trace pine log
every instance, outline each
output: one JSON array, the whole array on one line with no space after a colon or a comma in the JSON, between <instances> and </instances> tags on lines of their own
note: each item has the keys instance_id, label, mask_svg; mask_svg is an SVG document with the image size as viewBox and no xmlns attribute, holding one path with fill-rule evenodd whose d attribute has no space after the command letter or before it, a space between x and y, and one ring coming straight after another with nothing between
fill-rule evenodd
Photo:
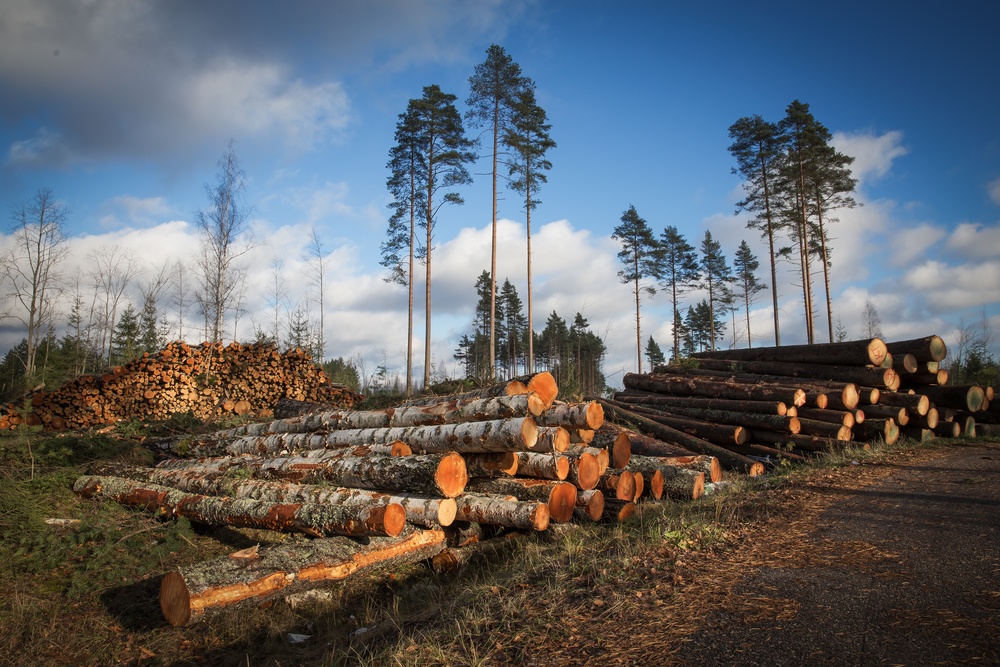
<instances>
[{"instance_id":1,"label":"pine log","mask_svg":"<svg viewBox=\"0 0 1000 667\"><path fill-rule=\"evenodd\" d=\"M570 470L570 460L565 455L557 453L544 453L526 452L521 454L517 474L522 477L532 477L560 481L566 480Z\"/></svg>"},{"instance_id":2,"label":"pine log","mask_svg":"<svg viewBox=\"0 0 1000 667\"><path fill-rule=\"evenodd\" d=\"M131 507L140 507L163 515L184 517L192 521L209 525L259 528L287 532L300 532L316 537L335 535L364 536L378 535L397 536L403 531L406 519L405 510L398 504L373 504L353 503L337 505L305 503L279 503L243 498L221 497L190 493L164 486L117 477L83 476L74 483L74 492L86 498L109 499Z\"/></svg>"},{"instance_id":3,"label":"pine log","mask_svg":"<svg viewBox=\"0 0 1000 667\"><path fill-rule=\"evenodd\" d=\"M947 353L947 348L943 340L939 336L933 335L927 337L902 341L891 342L887 344L888 351L895 355L901 355L912 354L918 362L925 362L930 361L939 362L945 358Z\"/></svg>"},{"instance_id":4,"label":"pine log","mask_svg":"<svg viewBox=\"0 0 1000 667\"><path fill-rule=\"evenodd\" d=\"M901 430L894 420L890 418L888 419L868 419L858 427L855 437L858 441L873 442L881 440L888 445L892 445L897 442L901 434Z\"/></svg>"},{"instance_id":5,"label":"pine log","mask_svg":"<svg viewBox=\"0 0 1000 667\"><path fill-rule=\"evenodd\" d=\"M697 359L716 359L746 361L787 361L803 363L852 365L881 364L887 353L887 346L880 338L872 338L863 340L770 347L762 347L700 352L691 355Z\"/></svg>"},{"instance_id":6,"label":"pine log","mask_svg":"<svg viewBox=\"0 0 1000 667\"><path fill-rule=\"evenodd\" d=\"M935 436L934 431L930 429L923 429L918 427L908 426L899 429L901 435L921 443L926 443L934 440Z\"/></svg>"},{"instance_id":7,"label":"pine log","mask_svg":"<svg viewBox=\"0 0 1000 667\"><path fill-rule=\"evenodd\" d=\"M799 432L799 423L798 418L792 417L754 413L749 414L722 410L711 410L692 408L669 408L674 414L699 419L717 424L740 425L754 429L762 429L795 433ZM738 444L743 444L746 440L745 430L742 441L732 440Z\"/></svg>"},{"instance_id":8,"label":"pine log","mask_svg":"<svg viewBox=\"0 0 1000 667\"><path fill-rule=\"evenodd\" d=\"M493 453L469 454L464 455L469 476L484 477L513 476L517 474L521 464L522 458L526 453L514 452L495 452Z\"/></svg>"},{"instance_id":9,"label":"pine log","mask_svg":"<svg viewBox=\"0 0 1000 667\"><path fill-rule=\"evenodd\" d=\"M736 412L785 415L787 408L786 404L780 401L763 401L720 399L690 396L676 396L628 390L615 393L614 399L622 403L644 405L660 408L672 407L695 408Z\"/></svg>"},{"instance_id":10,"label":"pine log","mask_svg":"<svg viewBox=\"0 0 1000 667\"><path fill-rule=\"evenodd\" d=\"M554 378L547 370L529 375L519 377L506 382L459 394L451 395L446 398L451 401L460 401L472 399L487 398L535 393L542 401L546 408L550 406L558 394L558 387ZM428 396L409 400L402 403L400 407L437 404L441 402L443 397L439 396Z\"/></svg>"},{"instance_id":11,"label":"pine log","mask_svg":"<svg viewBox=\"0 0 1000 667\"><path fill-rule=\"evenodd\" d=\"M609 455L612 467L621 468L626 467L631 451L631 437L648 437L607 421L602 427L595 432L595 437L590 446L605 451Z\"/></svg>"},{"instance_id":12,"label":"pine log","mask_svg":"<svg viewBox=\"0 0 1000 667\"><path fill-rule=\"evenodd\" d=\"M902 407L917 415L926 415L931 406L931 401L926 394L912 394L896 392L882 392L879 397L877 404L895 407Z\"/></svg>"},{"instance_id":13,"label":"pine log","mask_svg":"<svg viewBox=\"0 0 1000 667\"><path fill-rule=\"evenodd\" d=\"M909 353L893 355L893 367L900 375L916 373L919 369L919 363L915 355Z\"/></svg>"},{"instance_id":14,"label":"pine log","mask_svg":"<svg viewBox=\"0 0 1000 667\"><path fill-rule=\"evenodd\" d=\"M729 424L719 424L693 417L683 416L635 405L631 412L642 415L652 420L693 436L721 446L729 443L742 444L746 441L747 434L745 429L741 426Z\"/></svg>"},{"instance_id":15,"label":"pine log","mask_svg":"<svg viewBox=\"0 0 1000 667\"><path fill-rule=\"evenodd\" d=\"M807 391L805 404L801 407L805 408L808 406L818 409L827 409L830 402L828 393L824 392Z\"/></svg>"},{"instance_id":16,"label":"pine log","mask_svg":"<svg viewBox=\"0 0 1000 667\"><path fill-rule=\"evenodd\" d=\"M890 368L868 368L861 366L836 366L819 363L813 364L781 361L739 362L739 369L746 372L803 378L822 381L831 381L869 385L880 387L891 387L896 380L896 373ZM703 368L724 371L729 370L732 362L706 359L698 361Z\"/></svg>"},{"instance_id":17,"label":"pine log","mask_svg":"<svg viewBox=\"0 0 1000 667\"><path fill-rule=\"evenodd\" d=\"M907 426L933 430L937 427L940 422L940 414L936 407L931 407L928 411L926 415L916 417L908 421Z\"/></svg>"},{"instance_id":18,"label":"pine log","mask_svg":"<svg viewBox=\"0 0 1000 667\"><path fill-rule=\"evenodd\" d=\"M249 602L259 603L276 596L305 591L316 586L319 582L341 580L354 573L380 567L396 566L429 558L444 548L445 536L442 530L413 530L397 538L371 538L364 544L345 538L331 538L311 540L306 547L299 543L260 548L255 559L244 559L226 557L194 564L166 574L160 588L160 606L167 621L173 626L187 626L202 620L213 613Z\"/></svg>"},{"instance_id":19,"label":"pine log","mask_svg":"<svg viewBox=\"0 0 1000 667\"><path fill-rule=\"evenodd\" d=\"M968 416L958 421L961 427L961 437L972 438L977 438L977 424L975 418Z\"/></svg>"},{"instance_id":20,"label":"pine log","mask_svg":"<svg viewBox=\"0 0 1000 667\"><path fill-rule=\"evenodd\" d=\"M593 521L598 521L602 516L605 502L604 495L599 489L592 489L590 490L580 490L577 495L576 507L577 511L582 510L586 517Z\"/></svg>"},{"instance_id":21,"label":"pine log","mask_svg":"<svg viewBox=\"0 0 1000 667\"><path fill-rule=\"evenodd\" d=\"M804 419L841 425L850 428L854 426L856 422L854 411L842 410L827 410L816 408L802 408L798 414L799 420Z\"/></svg>"},{"instance_id":22,"label":"pine log","mask_svg":"<svg viewBox=\"0 0 1000 667\"><path fill-rule=\"evenodd\" d=\"M693 454L690 450L675 444L659 440L655 438L608 421L597 432L595 442L603 447L619 447L630 454L634 453L655 456L685 456ZM623 463L614 460L612 467L622 468L627 467L628 460Z\"/></svg>"},{"instance_id":23,"label":"pine log","mask_svg":"<svg viewBox=\"0 0 1000 667\"><path fill-rule=\"evenodd\" d=\"M590 444L593 440L596 431L587 429L573 429L568 431L570 435L570 444Z\"/></svg>"},{"instance_id":24,"label":"pine log","mask_svg":"<svg viewBox=\"0 0 1000 667\"><path fill-rule=\"evenodd\" d=\"M703 440L686 434L632 412L625 408L604 399L600 399L606 416L622 425L632 425L647 435L681 446L693 453L716 456L724 468L743 472L751 476L758 476L764 473L763 466L745 457Z\"/></svg>"},{"instance_id":25,"label":"pine log","mask_svg":"<svg viewBox=\"0 0 1000 667\"><path fill-rule=\"evenodd\" d=\"M791 446L800 450L814 452L823 452L836 451L849 444L849 441L842 441L831 438L800 434L785 434L763 431L753 431L751 435L751 443L778 446Z\"/></svg>"},{"instance_id":26,"label":"pine log","mask_svg":"<svg viewBox=\"0 0 1000 667\"><path fill-rule=\"evenodd\" d=\"M748 456L752 456L770 459L786 460L797 463L803 463L808 460L804 454L815 455L811 450L797 451L790 451L756 443L750 443L739 448L740 452Z\"/></svg>"},{"instance_id":27,"label":"pine log","mask_svg":"<svg viewBox=\"0 0 1000 667\"><path fill-rule=\"evenodd\" d=\"M702 495L704 491L705 473L699 470L675 464L674 460L670 458L640 456L632 456L629 466L631 470L651 475L655 472L659 472L662 478L662 494L674 500L691 500L696 499Z\"/></svg>"},{"instance_id":28,"label":"pine log","mask_svg":"<svg viewBox=\"0 0 1000 667\"><path fill-rule=\"evenodd\" d=\"M932 429L937 437L958 438L962 436L962 425L958 422L940 422Z\"/></svg>"},{"instance_id":29,"label":"pine log","mask_svg":"<svg viewBox=\"0 0 1000 667\"><path fill-rule=\"evenodd\" d=\"M800 389L777 388L764 385L749 385L740 383L717 381L682 376L666 375L643 375L628 373L622 378L625 388L666 394L763 401L780 401L790 405L802 405L805 400L805 392ZM606 417L608 416L607 405L603 404Z\"/></svg>"},{"instance_id":30,"label":"pine log","mask_svg":"<svg viewBox=\"0 0 1000 667\"><path fill-rule=\"evenodd\" d=\"M543 531L547 529L550 519L549 507L546 502L509 500L503 496L474 493L465 493L455 499L457 506L457 516L460 520L495 526L499 526L525 530Z\"/></svg>"},{"instance_id":31,"label":"pine log","mask_svg":"<svg viewBox=\"0 0 1000 667\"><path fill-rule=\"evenodd\" d=\"M936 405L960 409L975 413L981 409L985 400L985 392L981 386L975 385L948 385L946 386L924 387L919 391Z\"/></svg>"},{"instance_id":32,"label":"pine log","mask_svg":"<svg viewBox=\"0 0 1000 667\"><path fill-rule=\"evenodd\" d=\"M878 405L866 406L863 411L865 420L874 418L893 419L899 426L904 426L909 422L910 416L909 411L905 407L886 405Z\"/></svg>"},{"instance_id":33,"label":"pine log","mask_svg":"<svg viewBox=\"0 0 1000 667\"><path fill-rule=\"evenodd\" d=\"M779 389L792 393L800 390L807 393L826 393L839 392L843 393L843 399L848 405L853 399L852 394L857 388L853 383L828 381L817 379L755 373L710 370L702 368L694 369L678 366L665 366L656 368L666 374L691 378L703 378L708 381L723 382L755 386L767 386L773 389ZM808 396L801 397L801 402L787 403L789 407L803 405L808 401Z\"/></svg>"},{"instance_id":34,"label":"pine log","mask_svg":"<svg viewBox=\"0 0 1000 667\"><path fill-rule=\"evenodd\" d=\"M949 376L949 371L945 369L940 369L935 372L916 372L900 376L900 386L902 390L913 389L919 393L923 387L931 385L944 385L948 384Z\"/></svg>"},{"instance_id":35,"label":"pine log","mask_svg":"<svg viewBox=\"0 0 1000 667\"><path fill-rule=\"evenodd\" d=\"M672 466L678 467L705 473L707 482L716 483L723 479L723 473L717 458L712 456L698 455L696 456L687 456L659 457L662 462Z\"/></svg>"},{"instance_id":36,"label":"pine log","mask_svg":"<svg viewBox=\"0 0 1000 667\"><path fill-rule=\"evenodd\" d=\"M475 493L511 496L523 501L540 501L548 504L551 521L558 523L568 522L572 517L577 491L576 487L566 482L521 478L472 478L466 489L468 493Z\"/></svg>"},{"instance_id":37,"label":"pine log","mask_svg":"<svg viewBox=\"0 0 1000 667\"><path fill-rule=\"evenodd\" d=\"M594 430L600 427L604 420L603 408L595 400L584 403L556 403L536 417L536 421L539 426L561 426L568 429L581 429Z\"/></svg>"},{"instance_id":38,"label":"pine log","mask_svg":"<svg viewBox=\"0 0 1000 667\"><path fill-rule=\"evenodd\" d=\"M845 441L851 440L852 434L851 428L846 426L841 423L837 424L809 419L805 419L799 418L800 429L800 433L806 435L811 435Z\"/></svg>"}]
</instances>

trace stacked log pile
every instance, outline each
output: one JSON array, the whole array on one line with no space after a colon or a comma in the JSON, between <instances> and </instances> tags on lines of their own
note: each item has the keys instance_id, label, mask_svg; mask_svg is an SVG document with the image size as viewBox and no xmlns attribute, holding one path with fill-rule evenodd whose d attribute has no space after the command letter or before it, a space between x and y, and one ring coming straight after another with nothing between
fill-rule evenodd
<instances>
[{"instance_id":1,"label":"stacked log pile","mask_svg":"<svg viewBox=\"0 0 1000 667\"><path fill-rule=\"evenodd\" d=\"M887 344L878 338L840 343L714 351L694 354L697 366L663 366L646 375L625 374L624 389L603 405L618 422L631 423L648 435L679 444L699 453L715 455L725 467L752 473L747 461L802 460L819 452L837 450L849 444L881 440L891 444L902 434L926 440L937 435L975 435L975 413L988 419L991 388L947 385L947 373L938 367L947 350L941 337L933 336Z\"/></svg>"},{"instance_id":2,"label":"stacked log pile","mask_svg":"<svg viewBox=\"0 0 1000 667\"><path fill-rule=\"evenodd\" d=\"M303 350L295 349L280 354L273 345L233 343L229 345L206 343L196 346L175 341L154 354L147 353L123 365L114 367L103 373L81 376L51 391L37 390L24 399L32 408L24 417L10 405L0 411L0 429L12 428L23 422L29 425L42 424L46 429L59 430L66 428L83 429L108 425L123 420L165 419L176 413L191 413L202 420L225 414L269 416L279 399L286 398L348 408L357 404L362 398L344 386L332 383L324 371Z\"/></svg>"},{"instance_id":3,"label":"stacked log pile","mask_svg":"<svg viewBox=\"0 0 1000 667\"><path fill-rule=\"evenodd\" d=\"M201 523L304 533L313 538L297 552L290 546L269 547L168 573L161 586L161 608L170 623L184 626L232 604L252 602L344 576L363 568L432 558L436 568L447 569L467 560L462 550L504 531L544 531L554 522L621 520L633 514L640 499L692 500L702 494L706 478L717 482L720 472L717 460L674 447L669 456L632 454L631 432L618 428L610 438L600 402L556 403L557 388L550 373L541 373L467 394L423 399L381 410L328 409L171 441L168 449L193 456L167 459L152 467L107 464L78 479L73 488L82 497L110 500ZM285 403L291 414L314 408Z\"/></svg>"}]
</instances>

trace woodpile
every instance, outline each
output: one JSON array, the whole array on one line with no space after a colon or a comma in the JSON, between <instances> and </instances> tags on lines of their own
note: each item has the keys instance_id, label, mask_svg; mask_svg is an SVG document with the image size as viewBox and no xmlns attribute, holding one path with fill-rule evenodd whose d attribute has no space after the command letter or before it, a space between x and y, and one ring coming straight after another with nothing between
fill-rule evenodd
<instances>
[{"instance_id":1,"label":"woodpile","mask_svg":"<svg viewBox=\"0 0 1000 667\"><path fill-rule=\"evenodd\" d=\"M887 343L878 338L840 343L714 351L695 354L696 366L662 366L645 375L625 374L624 390L602 404L617 423L630 424L647 435L701 453L714 455L724 467L753 474L750 462L800 461L819 452L832 451L878 440L892 444L903 434L923 441L938 435L974 435L977 415L984 421L992 419L989 398L993 388L947 385L948 373L938 367L946 354L946 346L939 336ZM666 452L661 445L652 445L649 451ZM633 444L633 454L644 446Z\"/></svg>"},{"instance_id":2,"label":"woodpile","mask_svg":"<svg viewBox=\"0 0 1000 667\"><path fill-rule=\"evenodd\" d=\"M147 353L123 365L111 368L102 373L81 376L51 391L40 389L28 395L23 401L32 407L23 417L11 404L0 410L0 429L12 428L20 424L37 425L53 430L101 427L125 420L164 419L179 413L189 413L203 420L226 414L269 416L281 398L308 401L327 409L332 406L351 408L362 398L344 386L332 383L324 371L303 350L295 349L280 354L273 345L232 343L228 345L205 343L195 346L175 341L154 354Z\"/></svg>"},{"instance_id":3,"label":"woodpile","mask_svg":"<svg viewBox=\"0 0 1000 667\"><path fill-rule=\"evenodd\" d=\"M632 456L630 432L620 428L609 438L601 402L564 403L554 401L558 390L550 373L541 373L467 394L418 399L396 407L377 410L333 409L287 396L280 402L283 418L247 424L202 436L174 438L163 447L174 455L151 467L106 463L75 481L74 490L82 497L116 502L204 524L302 533L314 539L301 549L314 555L297 555L291 546L273 546L169 572L161 586L161 607L169 623L183 626L234 604L253 603L380 564L391 565L433 557L437 570L467 561L465 549L503 531L545 531L551 523L623 520L635 513L638 501L695 499L703 493L706 480L719 481L718 461L675 446L668 456Z\"/></svg>"}]
</instances>

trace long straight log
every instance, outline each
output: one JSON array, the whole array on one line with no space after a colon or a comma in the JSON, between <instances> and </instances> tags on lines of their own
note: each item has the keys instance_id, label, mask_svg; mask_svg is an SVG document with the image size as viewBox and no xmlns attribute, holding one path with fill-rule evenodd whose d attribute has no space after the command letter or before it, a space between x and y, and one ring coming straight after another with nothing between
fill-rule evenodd
<instances>
[{"instance_id":1,"label":"long straight log","mask_svg":"<svg viewBox=\"0 0 1000 667\"><path fill-rule=\"evenodd\" d=\"M895 392L882 392L879 397L877 404L896 407L902 407L917 415L926 415L931 406L931 401L926 394L914 394Z\"/></svg>"},{"instance_id":2,"label":"long straight log","mask_svg":"<svg viewBox=\"0 0 1000 667\"><path fill-rule=\"evenodd\" d=\"M842 424L836 424L828 422L809 419L798 418L801 434L830 438L837 440L846 441L851 440L852 434L851 428Z\"/></svg>"},{"instance_id":3,"label":"long straight log","mask_svg":"<svg viewBox=\"0 0 1000 667\"><path fill-rule=\"evenodd\" d=\"M745 457L703 440L684 433L646 418L605 399L599 399L605 411L606 417L617 422L621 425L630 425L650 436L681 446L694 453L716 456L724 468L743 472L751 476L763 475L764 470L762 465Z\"/></svg>"},{"instance_id":4,"label":"long straight log","mask_svg":"<svg viewBox=\"0 0 1000 667\"><path fill-rule=\"evenodd\" d=\"M880 338L864 339L864 340L771 347L761 347L701 352L691 355L697 359L714 359L748 361L770 361L841 365L881 365L887 353L887 345Z\"/></svg>"},{"instance_id":5,"label":"long straight log","mask_svg":"<svg viewBox=\"0 0 1000 667\"><path fill-rule=\"evenodd\" d=\"M940 422L932 429L937 437L958 438L962 436L962 425L958 422Z\"/></svg>"},{"instance_id":6,"label":"long straight log","mask_svg":"<svg viewBox=\"0 0 1000 667\"><path fill-rule=\"evenodd\" d=\"M900 387L902 391L913 389L919 393L924 386L943 385L948 384L950 375L948 370L944 369L940 369L935 372L917 372L900 376Z\"/></svg>"},{"instance_id":7,"label":"long straight log","mask_svg":"<svg viewBox=\"0 0 1000 667\"><path fill-rule=\"evenodd\" d=\"M706 477L706 482L717 483L723 479L723 472L717 458L712 456L700 455L695 456L660 457L661 461L669 465L705 473Z\"/></svg>"},{"instance_id":8,"label":"long straight log","mask_svg":"<svg viewBox=\"0 0 1000 667\"><path fill-rule=\"evenodd\" d=\"M570 459L562 453L543 453L525 452L520 455L520 461L518 469L518 476L561 481L566 480L570 471Z\"/></svg>"},{"instance_id":9,"label":"long straight log","mask_svg":"<svg viewBox=\"0 0 1000 667\"><path fill-rule=\"evenodd\" d=\"M890 368L869 368L861 366L842 366L774 361L749 361L738 363L738 369L745 372L804 378L822 381L831 381L869 385L880 387L891 387L896 381L896 373ZM726 371L731 369L733 362L711 359L699 360L701 367L713 370Z\"/></svg>"},{"instance_id":10,"label":"long straight log","mask_svg":"<svg viewBox=\"0 0 1000 667\"><path fill-rule=\"evenodd\" d=\"M894 356L912 354L918 362L925 362L930 361L939 362L945 358L947 353L947 348L943 340L937 334L927 337L887 343L887 348Z\"/></svg>"},{"instance_id":11,"label":"long straight log","mask_svg":"<svg viewBox=\"0 0 1000 667\"><path fill-rule=\"evenodd\" d=\"M405 510L397 504L359 504L321 505L309 503L279 503L242 498L220 497L189 493L160 485L116 477L83 476L74 483L74 492L86 498L109 499L131 507L139 507L170 516L184 517L194 522L217 526L225 525L266 529L289 532L300 532L317 537L336 535L362 536L379 535L398 536L405 525Z\"/></svg>"},{"instance_id":12,"label":"long straight log","mask_svg":"<svg viewBox=\"0 0 1000 667\"><path fill-rule=\"evenodd\" d=\"M668 408L671 412L677 415L699 419L717 424L740 425L753 429L759 428L781 432L788 432L795 433L799 432L799 425L797 417L792 417L754 413L749 414L723 410L711 410L691 408ZM746 440L745 435L742 442L735 442L742 445Z\"/></svg>"},{"instance_id":13,"label":"long straight log","mask_svg":"<svg viewBox=\"0 0 1000 667\"><path fill-rule=\"evenodd\" d=\"M901 434L901 430L894 420L890 418L888 419L868 419L858 427L855 437L858 441L874 442L880 439L887 445L892 445L897 442Z\"/></svg>"},{"instance_id":14,"label":"long straight log","mask_svg":"<svg viewBox=\"0 0 1000 667\"><path fill-rule=\"evenodd\" d=\"M548 504L551 521L558 523L568 522L572 517L576 501L577 491L576 487L566 482L521 478L500 478L494 479L472 478L467 487L467 492L511 496L523 501L540 501Z\"/></svg>"},{"instance_id":15,"label":"long straight log","mask_svg":"<svg viewBox=\"0 0 1000 667\"><path fill-rule=\"evenodd\" d=\"M549 507L545 501L511 501L502 496L488 494L466 493L456 498L457 510L457 518L463 521L475 522L481 524L506 527L524 530L543 531L547 529L550 519Z\"/></svg>"},{"instance_id":16,"label":"long straight log","mask_svg":"<svg viewBox=\"0 0 1000 667\"><path fill-rule=\"evenodd\" d=\"M850 428L854 426L856 422L854 412L846 410L827 410L816 408L808 408L802 407L797 414L800 419L805 419L841 425Z\"/></svg>"},{"instance_id":17,"label":"long straight log","mask_svg":"<svg viewBox=\"0 0 1000 667\"><path fill-rule=\"evenodd\" d=\"M751 443L777 446L790 445L797 449L812 452L820 452L837 451L848 445L850 441L842 441L831 438L799 434L784 434L762 431L753 431L751 435Z\"/></svg>"},{"instance_id":18,"label":"long straight log","mask_svg":"<svg viewBox=\"0 0 1000 667\"><path fill-rule=\"evenodd\" d=\"M922 387L919 393L927 396L935 405L965 410L974 413L981 409L985 401L985 390L979 385L949 385L949 386Z\"/></svg>"},{"instance_id":19,"label":"long straight log","mask_svg":"<svg viewBox=\"0 0 1000 667\"><path fill-rule=\"evenodd\" d=\"M865 406L863 412L866 422L868 419L879 418L885 419L892 418L898 425L905 426L908 422L910 418L908 409L900 406L880 405Z\"/></svg>"},{"instance_id":20,"label":"long straight log","mask_svg":"<svg viewBox=\"0 0 1000 667\"><path fill-rule=\"evenodd\" d=\"M653 420L688 434L719 445L731 442L739 444L746 442L747 432L742 426L727 424L718 424L694 417L682 416L641 406L635 406L632 411Z\"/></svg>"},{"instance_id":21,"label":"long straight log","mask_svg":"<svg viewBox=\"0 0 1000 667\"><path fill-rule=\"evenodd\" d=\"M802 389L797 390L771 387L764 385L750 385L733 382L712 381L682 376L666 375L643 375L628 373L622 378L625 388L668 394L734 399L772 401L780 401L790 405L802 405L805 400L805 393ZM603 404L607 418L607 406Z\"/></svg>"},{"instance_id":22,"label":"long straight log","mask_svg":"<svg viewBox=\"0 0 1000 667\"><path fill-rule=\"evenodd\" d=\"M786 404L780 401L763 401L720 399L688 396L676 396L628 390L621 392L617 392L614 397L618 402L636 405L645 405L660 408L668 407L698 408L702 409L761 414L769 414L784 415L787 410Z\"/></svg>"},{"instance_id":23,"label":"long straight log","mask_svg":"<svg viewBox=\"0 0 1000 667\"><path fill-rule=\"evenodd\" d=\"M316 586L319 582L340 580L360 571L424 560L441 551L445 545L445 533L440 530L413 530L397 538L375 537L363 544L347 538L328 538L309 541L307 548L300 543L283 544L272 547L261 547L254 558L234 558L229 556L194 564L166 574L160 586L160 606L167 621L173 626L187 626L202 620L215 612L251 602L259 603L276 596L305 591Z\"/></svg>"},{"instance_id":24,"label":"long straight log","mask_svg":"<svg viewBox=\"0 0 1000 667\"><path fill-rule=\"evenodd\" d=\"M536 373L519 377L506 382L463 393L450 395L446 397L438 396L427 396L413 399L403 402L400 407L438 404L445 398L450 401L458 401L535 393L542 401L546 408L550 406L558 394L558 387L553 376L547 370Z\"/></svg>"},{"instance_id":25,"label":"long straight log","mask_svg":"<svg viewBox=\"0 0 1000 667\"><path fill-rule=\"evenodd\" d=\"M796 393L800 390L807 393L841 393L845 405L857 405L856 385L852 383L831 381L818 379L744 372L711 370L704 368L693 369L680 366L663 366L656 369L664 374L692 378L703 378L708 381L732 383L755 386L764 386ZM803 405L809 400L808 396L800 398L801 402L786 402L789 408Z\"/></svg>"}]
</instances>

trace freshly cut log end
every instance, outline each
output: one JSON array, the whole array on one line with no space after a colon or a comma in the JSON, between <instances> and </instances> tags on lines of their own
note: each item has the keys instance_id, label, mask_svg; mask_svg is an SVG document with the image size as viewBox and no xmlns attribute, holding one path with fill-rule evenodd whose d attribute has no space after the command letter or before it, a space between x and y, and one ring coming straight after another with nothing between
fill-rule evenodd
<instances>
[{"instance_id":1,"label":"freshly cut log end","mask_svg":"<svg viewBox=\"0 0 1000 667\"><path fill-rule=\"evenodd\" d=\"M556 453L523 452L519 456L518 475L524 477L533 477L558 481L566 480L570 472L571 464L567 456Z\"/></svg>"},{"instance_id":2,"label":"freshly cut log end","mask_svg":"<svg viewBox=\"0 0 1000 667\"><path fill-rule=\"evenodd\" d=\"M518 472L521 460L518 452L497 452L493 453L464 454L469 476L492 477L500 475L513 476Z\"/></svg>"},{"instance_id":3,"label":"freshly cut log end","mask_svg":"<svg viewBox=\"0 0 1000 667\"><path fill-rule=\"evenodd\" d=\"M599 462L596 456L588 452L583 452L569 461L569 475L565 478L582 490L590 490L596 487L600 479L602 473Z\"/></svg>"},{"instance_id":4,"label":"freshly cut log end","mask_svg":"<svg viewBox=\"0 0 1000 667\"><path fill-rule=\"evenodd\" d=\"M454 453L444 456L439 464L435 473L435 480L444 497L455 497L462 493L468 482L469 478L465 461L460 454Z\"/></svg>"},{"instance_id":5,"label":"freshly cut log end","mask_svg":"<svg viewBox=\"0 0 1000 667\"><path fill-rule=\"evenodd\" d=\"M457 517L457 502L452 498L443 498L439 499L437 513L437 521L440 526L445 527L452 525Z\"/></svg>"},{"instance_id":6,"label":"freshly cut log end","mask_svg":"<svg viewBox=\"0 0 1000 667\"><path fill-rule=\"evenodd\" d=\"M556 523L564 523L568 522L572 519L577 497L577 488L572 484L565 482L556 482L549 495L548 506L551 520Z\"/></svg>"},{"instance_id":7,"label":"freshly cut log end","mask_svg":"<svg viewBox=\"0 0 1000 667\"><path fill-rule=\"evenodd\" d=\"M624 522L636 515L638 511L638 507L634 502L630 501L614 499L606 499L601 520L603 522Z\"/></svg>"},{"instance_id":8,"label":"freshly cut log end","mask_svg":"<svg viewBox=\"0 0 1000 667\"><path fill-rule=\"evenodd\" d=\"M402 505L395 503L391 503L380 507L372 508L372 518L368 523L373 523L373 525L381 525L388 536L392 537L396 537L400 535L405 527L406 523L406 513Z\"/></svg>"},{"instance_id":9,"label":"freshly cut log end","mask_svg":"<svg viewBox=\"0 0 1000 667\"><path fill-rule=\"evenodd\" d=\"M633 501L636 502L641 498L645 489L645 480L641 472L633 472L634 482L634 486Z\"/></svg>"},{"instance_id":10,"label":"freshly cut log end","mask_svg":"<svg viewBox=\"0 0 1000 667\"><path fill-rule=\"evenodd\" d=\"M170 571L162 579L159 599L162 612L169 623L176 627L185 627L191 622L192 610L190 592L184 579L178 571Z\"/></svg>"},{"instance_id":11,"label":"freshly cut log end","mask_svg":"<svg viewBox=\"0 0 1000 667\"><path fill-rule=\"evenodd\" d=\"M560 427L538 427L537 432L537 438L533 446L529 448L531 452L564 452L568 450L570 446L570 434L567 429Z\"/></svg>"},{"instance_id":12,"label":"freshly cut log end","mask_svg":"<svg viewBox=\"0 0 1000 667\"><path fill-rule=\"evenodd\" d=\"M555 379L548 371L544 371L522 378L517 379L521 381L527 380L525 384L527 391L534 393L545 403L546 407L550 406L556 398L559 390Z\"/></svg>"},{"instance_id":13,"label":"freshly cut log end","mask_svg":"<svg viewBox=\"0 0 1000 667\"><path fill-rule=\"evenodd\" d=\"M604 495L600 490L592 489L593 490L580 491L577 496L576 508L583 511L590 520L595 521L599 521L604 511L605 503Z\"/></svg>"},{"instance_id":14,"label":"freshly cut log end","mask_svg":"<svg viewBox=\"0 0 1000 667\"><path fill-rule=\"evenodd\" d=\"M620 469L627 467L631 454L632 447L631 440L628 433L623 431L615 439L610 452L611 464L612 467Z\"/></svg>"}]
</instances>

